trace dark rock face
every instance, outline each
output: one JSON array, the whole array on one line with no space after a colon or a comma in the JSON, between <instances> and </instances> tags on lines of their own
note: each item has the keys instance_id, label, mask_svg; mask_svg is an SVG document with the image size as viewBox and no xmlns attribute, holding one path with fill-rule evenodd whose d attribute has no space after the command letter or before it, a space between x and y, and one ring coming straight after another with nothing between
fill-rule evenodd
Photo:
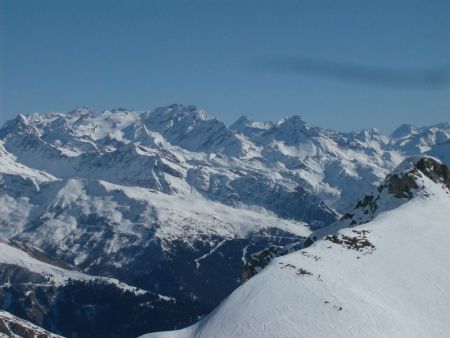
<instances>
[{"instance_id":1,"label":"dark rock face","mask_svg":"<svg viewBox=\"0 0 450 338\"><path fill-rule=\"evenodd\" d=\"M436 183L442 183L446 187L450 189L450 170L448 166L442 163L440 163L433 159L434 158L422 158L417 162L416 167L429 178Z\"/></svg>"},{"instance_id":2,"label":"dark rock face","mask_svg":"<svg viewBox=\"0 0 450 338\"><path fill-rule=\"evenodd\" d=\"M393 195L398 198L412 198L412 189L417 189L418 186L415 180L411 175L407 174L400 177L401 176L396 175L392 175L389 182L388 189L389 193Z\"/></svg>"},{"instance_id":3,"label":"dark rock face","mask_svg":"<svg viewBox=\"0 0 450 338\"><path fill-rule=\"evenodd\" d=\"M245 282L267 266L274 258L282 256L301 249L305 247L305 243L303 239L299 242L284 246L273 245L261 251L255 253L249 256L245 265L242 276L242 281Z\"/></svg>"},{"instance_id":4,"label":"dark rock face","mask_svg":"<svg viewBox=\"0 0 450 338\"><path fill-rule=\"evenodd\" d=\"M349 226L365 223L372 219L380 206L381 193L386 190L392 196L400 200L404 199L408 200L412 198L416 190L421 188L417 182L418 177L422 174L436 183L442 184L445 188L450 188L450 171L448 167L432 158L428 157L423 157L416 161L411 169L401 174L391 174L387 176L384 182L377 187L376 191L364 196L355 206L352 212L347 213L341 218L340 222L347 222Z\"/></svg>"},{"instance_id":5,"label":"dark rock face","mask_svg":"<svg viewBox=\"0 0 450 338\"><path fill-rule=\"evenodd\" d=\"M417 176L420 172L433 181L433 182L443 184L445 187L450 188L450 170L446 165L435 160L429 157L425 157L418 160L411 171L401 176L395 175L388 177L387 181L389 181L388 188L389 193L399 198L412 198L413 194L413 190L419 188L414 176Z\"/></svg>"}]
</instances>

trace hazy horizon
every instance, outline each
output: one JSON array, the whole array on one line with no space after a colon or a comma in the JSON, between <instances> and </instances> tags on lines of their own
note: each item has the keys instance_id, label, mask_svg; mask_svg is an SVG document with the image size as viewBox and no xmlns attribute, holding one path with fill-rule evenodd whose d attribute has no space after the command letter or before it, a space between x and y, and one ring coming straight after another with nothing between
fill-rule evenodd
<instances>
[{"instance_id":1,"label":"hazy horizon","mask_svg":"<svg viewBox=\"0 0 450 338\"><path fill-rule=\"evenodd\" d=\"M388 134L403 122L419 126L448 122L450 114L450 2L441 0L432 2L409 1L407 5L399 1L381 1L374 3L355 1L336 2L282 1L209 1L201 0L137 1L90 1L62 2L53 0L33 1L17 1L3 0L0 4L0 124L20 113L60 111L67 112L78 106L86 106L95 111L119 107L141 110L177 103L197 105L229 125L243 114L257 120L277 120L287 115L299 114L312 125L344 131L375 127Z\"/></svg>"},{"instance_id":2,"label":"hazy horizon","mask_svg":"<svg viewBox=\"0 0 450 338\"><path fill-rule=\"evenodd\" d=\"M208 111L199 105L178 103L172 103L187 106L195 106L201 110L206 111L210 118L215 118L229 127L234 123L238 121L241 117L245 117L254 122L269 122L276 123L281 120L295 116L300 116L309 126L338 131L339 132L350 132L373 128L378 129L385 135L389 135L404 124L420 128L423 127L429 127L443 123L450 123L449 119L426 125L419 125L403 122L401 124L394 126L388 131L383 130L379 128L373 127L360 128L343 130L331 127L326 127L312 123L306 119L305 119L303 115L294 113L281 116L277 119L264 119L264 120L248 115L241 115L231 121L226 121L215 115L214 112ZM8 121L14 118L20 114L27 115L35 113L43 114L60 113L67 114L79 108L84 108L96 114L99 114L103 112L124 109L132 111L143 112L151 111L160 107L171 106L169 105L163 105L165 106L160 106L149 109L134 109L126 107L116 107L105 109L95 110L85 106L79 106L65 112L59 111L55 111L39 112L37 111L25 113L18 113L4 120L0 119L0 128Z\"/></svg>"}]
</instances>

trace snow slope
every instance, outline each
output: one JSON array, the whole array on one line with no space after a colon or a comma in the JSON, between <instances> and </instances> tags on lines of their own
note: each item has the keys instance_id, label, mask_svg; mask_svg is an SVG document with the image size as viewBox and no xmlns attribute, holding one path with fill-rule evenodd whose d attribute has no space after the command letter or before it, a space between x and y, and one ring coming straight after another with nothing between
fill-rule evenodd
<instances>
[{"instance_id":1,"label":"snow slope","mask_svg":"<svg viewBox=\"0 0 450 338\"><path fill-rule=\"evenodd\" d=\"M146 291L138 289L121 282L116 279L88 275L74 269L69 266L63 267L55 260L36 249L32 248L27 248L20 244L0 239L0 264L5 264L11 266L17 266L23 268L28 271L38 274L46 278L49 283L56 286L64 285L70 280L85 281L100 281L114 285L121 289L138 293L145 293Z\"/></svg>"},{"instance_id":2,"label":"snow slope","mask_svg":"<svg viewBox=\"0 0 450 338\"><path fill-rule=\"evenodd\" d=\"M236 209L222 204L194 196L190 197L164 194L160 192L144 188L123 186L106 182L80 179L71 179L64 182L48 202L49 207L33 222L40 225L15 235L15 239L41 247L50 248L59 256L70 258L71 262L86 268L104 263L112 264L116 267L126 266L134 259L130 254L124 256L123 251L132 246L139 246L145 248L151 241L161 243L162 250L170 250L172 242L180 241L191 247L200 238L218 238L222 239L247 238L254 233L275 227L294 236L307 237L311 232L306 224L290 220L281 220L265 210ZM78 244L84 237L86 241L84 248ZM42 189L42 194L48 198L51 194Z\"/></svg>"},{"instance_id":3,"label":"snow slope","mask_svg":"<svg viewBox=\"0 0 450 338\"><path fill-rule=\"evenodd\" d=\"M338 234L325 236L307 248L273 260L265 269L240 287L209 315L196 324L183 330L150 334L143 337L317 337L447 337L450 330L448 315L450 311L450 251L448 247L450 233L448 209L450 205L450 190L440 181L434 181L420 171L414 176L419 187L409 201L392 210L381 213L368 223L340 230Z\"/></svg>"},{"instance_id":4,"label":"snow slope","mask_svg":"<svg viewBox=\"0 0 450 338\"><path fill-rule=\"evenodd\" d=\"M62 338L62 336L57 335L50 332L29 322L15 316L5 311L0 310L0 338L24 338L33 337L40 338Z\"/></svg>"}]
</instances>

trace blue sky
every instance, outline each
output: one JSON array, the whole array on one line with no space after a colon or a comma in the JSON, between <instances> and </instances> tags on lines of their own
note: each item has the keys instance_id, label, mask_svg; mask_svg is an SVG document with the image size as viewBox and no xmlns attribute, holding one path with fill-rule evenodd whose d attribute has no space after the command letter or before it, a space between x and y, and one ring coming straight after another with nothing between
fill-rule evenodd
<instances>
[{"instance_id":1,"label":"blue sky","mask_svg":"<svg viewBox=\"0 0 450 338\"><path fill-rule=\"evenodd\" d=\"M424 125L450 120L450 87L418 87L386 86L323 76L319 74L265 66L267 60L282 60L296 57L389 69L424 69L450 64L450 0L368 1L298 1L168 0L128 1L0 0L0 124L19 113L58 111L67 112L78 106L87 106L96 111L118 107L145 110L172 103L196 104L229 124L243 114L258 120L276 120L286 115L299 114L311 124L343 131L375 126L388 133L402 122Z\"/></svg>"}]
</instances>

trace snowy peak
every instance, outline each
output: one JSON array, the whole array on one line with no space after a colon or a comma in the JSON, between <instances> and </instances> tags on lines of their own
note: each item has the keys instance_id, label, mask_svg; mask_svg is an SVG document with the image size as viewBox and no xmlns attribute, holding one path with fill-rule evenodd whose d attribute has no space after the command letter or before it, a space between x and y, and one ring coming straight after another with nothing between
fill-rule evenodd
<instances>
[{"instance_id":1,"label":"snowy peak","mask_svg":"<svg viewBox=\"0 0 450 338\"><path fill-rule=\"evenodd\" d=\"M69 116L78 118L83 117L94 117L95 115L95 113L91 111L88 107L78 107L68 113L67 115Z\"/></svg>"},{"instance_id":2,"label":"snowy peak","mask_svg":"<svg viewBox=\"0 0 450 338\"><path fill-rule=\"evenodd\" d=\"M209 117L207 113L194 106L173 105L166 107L160 107L149 113L143 122L148 128L161 134L170 143L191 151L210 153L220 153L237 157L246 155L249 149L253 147L250 142L238 136L222 122L214 118Z\"/></svg>"},{"instance_id":3,"label":"snowy peak","mask_svg":"<svg viewBox=\"0 0 450 338\"><path fill-rule=\"evenodd\" d=\"M416 127L408 125L403 125L393 132L391 136L391 147L402 151L402 152L411 156L418 153L423 153L428 151L436 144L444 143L450 139L450 125L447 123L442 123L427 127Z\"/></svg>"},{"instance_id":4,"label":"snowy peak","mask_svg":"<svg viewBox=\"0 0 450 338\"><path fill-rule=\"evenodd\" d=\"M393 138L397 139L410 138L418 134L425 133L430 130L435 130L446 131L450 129L450 127L449 123L443 122L445 123L440 123L427 127L418 127L408 124L403 124L393 131L390 136Z\"/></svg>"},{"instance_id":5,"label":"snowy peak","mask_svg":"<svg viewBox=\"0 0 450 338\"><path fill-rule=\"evenodd\" d=\"M250 138L252 138L259 135L274 126L272 122L260 122L252 120L245 116L241 116L239 119L230 126L230 129L240 133Z\"/></svg>"},{"instance_id":6,"label":"snowy peak","mask_svg":"<svg viewBox=\"0 0 450 338\"><path fill-rule=\"evenodd\" d=\"M308 128L299 117L294 117L287 119L282 119L269 128L260 133L256 134L253 140L257 145L262 146L265 151L265 147L269 148L275 148L275 152L281 152L284 156L287 153L278 147L282 144L288 146L298 146L309 141Z\"/></svg>"},{"instance_id":7,"label":"snowy peak","mask_svg":"<svg viewBox=\"0 0 450 338\"><path fill-rule=\"evenodd\" d=\"M252 123L254 122L247 117L248 116L242 115L229 127L232 129L241 132L246 128L252 127Z\"/></svg>"},{"instance_id":8,"label":"snowy peak","mask_svg":"<svg viewBox=\"0 0 450 338\"><path fill-rule=\"evenodd\" d=\"M148 117L144 120L148 125L150 129L164 133L170 130L178 130L188 131L193 128L197 124L211 119L206 112L201 110L197 107L192 105L185 106L185 105L174 104L169 106L159 107L152 111L145 114Z\"/></svg>"},{"instance_id":9,"label":"snowy peak","mask_svg":"<svg viewBox=\"0 0 450 338\"><path fill-rule=\"evenodd\" d=\"M294 115L294 116L287 118L282 119L275 124L271 129L269 129L265 135L272 135L275 140L281 141L285 141L287 145L292 145L300 143L308 137L314 136L318 134L317 128L311 128L299 115Z\"/></svg>"},{"instance_id":10,"label":"snowy peak","mask_svg":"<svg viewBox=\"0 0 450 338\"><path fill-rule=\"evenodd\" d=\"M391 137L396 138L403 138L407 137L416 133L417 129L417 128L409 124L403 124L401 125L391 133Z\"/></svg>"},{"instance_id":11,"label":"snowy peak","mask_svg":"<svg viewBox=\"0 0 450 338\"><path fill-rule=\"evenodd\" d=\"M205 120L210 119L208 113L202 110L198 107L194 105L173 104L169 106L164 106L156 108L152 113L153 115L161 117L165 117L167 119L177 120L181 120L187 118L187 117L192 120Z\"/></svg>"},{"instance_id":12,"label":"snowy peak","mask_svg":"<svg viewBox=\"0 0 450 338\"><path fill-rule=\"evenodd\" d=\"M26 116L19 113L16 118L6 122L0 130L0 138L3 138L7 136L15 133L20 135L31 134L36 136L40 136L39 131L31 124Z\"/></svg>"},{"instance_id":13,"label":"snowy peak","mask_svg":"<svg viewBox=\"0 0 450 338\"><path fill-rule=\"evenodd\" d=\"M378 144L384 146L384 145L389 143L389 138L384 135L381 131L376 128L369 128L354 132L352 133L351 137L359 141L364 143L369 144L373 142L378 142Z\"/></svg>"},{"instance_id":14,"label":"snowy peak","mask_svg":"<svg viewBox=\"0 0 450 338\"><path fill-rule=\"evenodd\" d=\"M283 118L278 121L277 120L276 126L289 125L293 127L295 129L304 129L308 128L306 121L305 121L298 115L294 115L292 116Z\"/></svg>"}]
</instances>

